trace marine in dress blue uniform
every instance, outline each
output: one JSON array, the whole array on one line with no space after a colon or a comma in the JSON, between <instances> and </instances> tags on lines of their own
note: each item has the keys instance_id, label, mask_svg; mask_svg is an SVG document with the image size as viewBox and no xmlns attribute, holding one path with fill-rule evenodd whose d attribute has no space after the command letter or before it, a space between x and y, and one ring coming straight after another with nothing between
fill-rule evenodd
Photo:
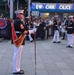
<instances>
[{"instance_id":1,"label":"marine in dress blue uniform","mask_svg":"<svg viewBox=\"0 0 74 75\"><path fill-rule=\"evenodd\" d=\"M57 43L55 42L60 43L59 32L57 21L54 21L53 29L54 31L53 43Z\"/></svg>"},{"instance_id":2,"label":"marine in dress blue uniform","mask_svg":"<svg viewBox=\"0 0 74 75\"><path fill-rule=\"evenodd\" d=\"M13 62L13 74L24 74L24 70L21 70L20 67L21 56L22 54L23 46L25 43L25 39L22 44L19 46L18 47L14 45L14 49ZM15 21L14 22L14 26L17 37L19 37L22 33L27 34L29 33L27 32L29 31L25 30L25 28L22 21L20 21L24 18L23 11L24 10L18 10L17 12L16 10L17 16L17 17Z\"/></svg>"},{"instance_id":3,"label":"marine in dress blue uniform","mask_svg":"<svg viewBox=\"0 0 74 75\"><path fill-rule=\"evenodd\" d=\"M67 25L67 33L68 45L67 47L69 48L73 48L73 39L74 29L74 25L73 16L69 16L69 23Z\"/></svg>"}]
</instances>

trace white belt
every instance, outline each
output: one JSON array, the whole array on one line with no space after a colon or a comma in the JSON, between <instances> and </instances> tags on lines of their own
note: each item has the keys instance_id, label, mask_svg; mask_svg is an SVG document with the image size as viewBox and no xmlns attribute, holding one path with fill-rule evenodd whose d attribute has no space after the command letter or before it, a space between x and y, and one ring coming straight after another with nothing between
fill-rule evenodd
<instances>
[{"instance_id":1,"label":"white belt","mask_svg":"<svg viewBox=\"0 0 74 75\"><path fill-rule=\"evenodd\" d=\"M17 33L22 33L19 31L14 31Z\"/></svg>"}]
</instances>

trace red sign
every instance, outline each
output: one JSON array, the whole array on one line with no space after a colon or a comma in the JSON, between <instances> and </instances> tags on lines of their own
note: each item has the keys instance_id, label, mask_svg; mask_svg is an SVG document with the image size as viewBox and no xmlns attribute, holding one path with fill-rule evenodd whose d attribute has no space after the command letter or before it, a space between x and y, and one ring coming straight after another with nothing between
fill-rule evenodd
<instances>
[{"instance_id":1,"label":"red sign","mask_svg":"<svg viewBox=\"0 0 74 75\"><path fill-rule=\"evenodd\" d=\"M1 19L0 20L0 29L1 29L5 28L7 24L6 21L7 20Z\"/></svg>"}]
</instances>

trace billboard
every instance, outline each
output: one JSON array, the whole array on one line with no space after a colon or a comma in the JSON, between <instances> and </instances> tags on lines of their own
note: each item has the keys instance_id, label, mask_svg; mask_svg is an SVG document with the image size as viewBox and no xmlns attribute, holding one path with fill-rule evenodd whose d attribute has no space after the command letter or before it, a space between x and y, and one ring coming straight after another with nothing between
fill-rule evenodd
<instances>
[{"instance_id":1,"label":"billboard","mask_svg":"<svg viewBox=\"0 0 74 75\"><path fill-rule=\"evenodd\" d=\"M47 12L74 12L74 4L72 4L66 3L68 4L62 3L32 3L31 6L31 11L36 11L45 12L49 11Z\"/></svg>"},{"instance_id":2,"label":"billboard","mask_svg":"<svg viewBox=\"0 0 74 75\"><path fill-rule=\"evenodd\" d=\"M6 20L2 19L0 19L0 29L2 29L6 27L7 25Z\"/></svg>"}]
</instances>

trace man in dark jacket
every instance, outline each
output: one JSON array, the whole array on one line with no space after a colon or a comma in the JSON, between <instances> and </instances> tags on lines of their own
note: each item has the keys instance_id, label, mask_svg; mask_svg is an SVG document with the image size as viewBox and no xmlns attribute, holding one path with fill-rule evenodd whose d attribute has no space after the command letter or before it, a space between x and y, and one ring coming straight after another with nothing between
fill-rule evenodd
<instances>
[{"instance_id":1,"label":"man in dark jacket","mask_svg":"<svg viewBox=\"0 0 74 75\"><path fill-rule=\"evenodd\" d=\"M38 27L36 33L36 37L38 38L45 39L45 22L42 21Z\"/></svg>"}]
</instances>

